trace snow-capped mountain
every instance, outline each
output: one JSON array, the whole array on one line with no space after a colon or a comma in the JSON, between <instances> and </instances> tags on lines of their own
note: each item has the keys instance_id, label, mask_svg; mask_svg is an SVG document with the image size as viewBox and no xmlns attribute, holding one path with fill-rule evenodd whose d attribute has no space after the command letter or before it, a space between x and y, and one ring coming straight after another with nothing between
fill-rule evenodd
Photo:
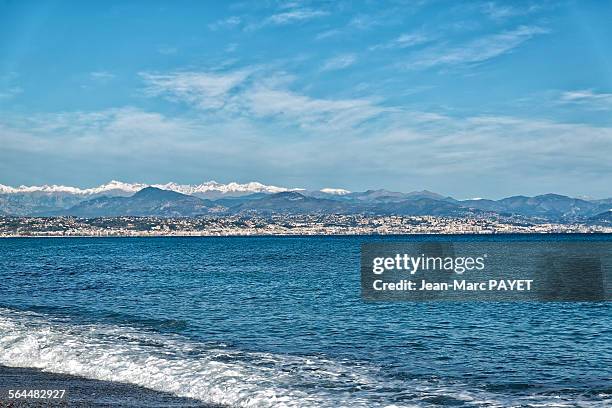
<instances>
[{"instance_id":1,"label":"snow-capped mountain","mask_svg":"<svg viewBox=\"0 0 612 408\"><path fill-rule=\"evenodd\" d=\"M556 221L596 220L609 218L612 198L588 201L555 194L547 194L531 197L517 196L496 200L481 199L458 200L425 190L406 193L390 191L382 189L354 192L338 188L324 188L316 191L267 185L257 182L224 184L211 181L195 185L171 183L163 184L128 183L113 180L97 187L83 188L61 185L25 186L15 187L0 185L0 216L43 216L66 215L90 216L125 215L174 215L189 216L201 214L253 212L266 214L278 212L293 213L352 213L365 212L372 214L463 216L469 214L495 213L516 215ZM151 194L141 194L145 190L155 193L153 198Z\"/></svg>"},{"instance_id":2,"label":"snow-capped mountain","mask_svg":"<svg viewBox=\"0 0 612 408\"><path fill-rule=\"evenodd\" d=\"M233 196L233 197L250 194L261 193L271 194L288 191L301 191L304 189L296 188L291 188L279 187L271 185L267 185L257 182L251 182L243 184L233 182L226 184L218 183L214 181L210 181L196 185L183 185L175 183L159 184L150 185L151 187L178 192L189 195L208 198L216 198L220 196Z\"/></svg>"},{"instance_id":3,"label":"snow-capped mountain","mask_svg":"<svg viewBox=\"0 0 612 408\"><path fill-rule=\"evenodd\" d=\"M226 184L210 181L195 185L172 183L161 184L129 183L114 180L96 187L84 188L62 185L23 186L15 187L0 184L0 214L21 215L29 215L50 214L54 211L66 209L87 200L103 196L114 197L126 197L131 196L147 187L152 187L207 199L232 198L246 196L253 194L271 194L288 191L302 191L304 189L279 187L255 182L241 184L234 182Z\"/></svg>"},{"instance_id":4,"label":"snow-capped mountain","mask_svg":"<svg viewBox=\"0 0 612 408\"><path fill-rule=\"evenodd\" d=\"M300 191L304 189L296 188L289 188L267 185L257 182L251 182L243 184L233 182L226 184L219 183L215 181L210 181L200 184L194 185L173 183L159 184L129 183L113 180L108 183L92 188L82 188L60 185L25 186L13 187L0 184L0 194L37 193L35 192L48 193L65 193L79 195L97 195L112 192L122 192L132 194L141 190L147 187L153 187L165 190L169 190L190 195L196 195L209 193L232 194L275 193L287 191Z\"/></svg>"},{"instance_id":5,"label":"snow-capped mountain","mask_svg":"<svg viewBox=\"0 0 612 408\"><path fill-rule=\"evenodd\" d=\"M232 182L225 184L214 181L209 181L199 184L180 184L172 182L164 184L129 183L121 181L114 180L96 187L82 188L63 185L20 186L14 187L0 184L0 194L41 193L63 193L73 195L85 196L108 195L131 195L147 187L152 187L205 198L218 198L224 196L234 197L258 193L271 194L288 191L295 191L306 192L304 188L296 188L280 187L272 185L266 185L259 182L240 183ZM330 195L343 196L351 193L351 191L339 188L324 188L314 193L321 193Z\"/></svg>"},{"instance_id":6,"label":"snow-capped mountain","mask_svg":"<svg viewBox=\"0 0 612 408\"><path fill-rule=\"evenodd\" d=\"M146 184L134 183L126 183L114 180L106 184L101 185L97 187L83 189L76 187L61 185L24 186L14 187L0 184L0 194L37 193L35 192L48 193L63 193L79 195L95 195L110 191L123 191L127 193L134 193L147 186Z\"/></svg>"},{"instance_id":7,"label":"snow-capped mountain","mask_svg":"<svg viewBox=\"0 0 612 408\"><path fill-rule=\"evenodd\" d=\"M349 194L352 192L350 191L345 189L337 188L324 188L320 190L319 191L326 194L336 195L340 195L340 196Z\"/></svg>"}]
</instances>

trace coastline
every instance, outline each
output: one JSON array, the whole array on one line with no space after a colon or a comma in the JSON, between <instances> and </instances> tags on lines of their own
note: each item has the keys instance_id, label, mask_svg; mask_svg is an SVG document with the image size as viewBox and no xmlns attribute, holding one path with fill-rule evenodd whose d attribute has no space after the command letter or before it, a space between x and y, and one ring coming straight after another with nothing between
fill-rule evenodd
<instances>
[{"instance_id":1,"label":"coastline","mask_svg":"<svg viewBox=\"0 0 612 408\"><path fill-rule=\"evenodd\" d=\"M98 235L92 234L88 235L64 234L59 235L43 234L30 234L0 235L0 240L5 239L9 239L52 238L163 238L254 238L277 237L281 238L318 237L390 237L413 236L503 236L513 235L530 236L534 235L543 236L561 235L564 236L605 236L612 235L612 230L608 231L591 231L587 232L577 231L536 231L514 231L492 232L442 232L434 231L430 232L364 233L274 233L230 234L118 234Z\"/></svg>"},{"instance_id":2,"label":"coastline","mask_svg":"<svg viewBox=\"0 0 612 408\"><path fill-rule=\"evenodd\" d=\"M548 222L519 218L473 217L462 218L431 216L372 216L360 214L352 215L331 214L327 215L310 214L312 215L280 215L268 217L244 217L240 216L211 218L185 217L174 218L166 217L112 217L90 218L60 217L0 217L0 237L13 237L24 236L33 237L86 236L99 237L208 236L317 236L321 235L346 236L381 235L446 234L563 233L612 233L612 225L587 224L571 222L567 223Z\"/></svg>"},{"instance_id":3,"label":"coastline","mask_svg":"<svg viewBox=\"0 0 612 408\"><path fill-rule=\"evenodd\" d=\"M0 365L0 406L30 407L53 406L88 407L107 407L111 406L132 407L150 407L211 408L220 406L207 404L194 399L179 397L169 393L157 391L131 384L90 379L73 375L45 372L35 368L11 367ZM55 389L66 389L65 398L56 400L28 399L8 399L8 390L52 390Z\"/></svg>"}]
</instances>

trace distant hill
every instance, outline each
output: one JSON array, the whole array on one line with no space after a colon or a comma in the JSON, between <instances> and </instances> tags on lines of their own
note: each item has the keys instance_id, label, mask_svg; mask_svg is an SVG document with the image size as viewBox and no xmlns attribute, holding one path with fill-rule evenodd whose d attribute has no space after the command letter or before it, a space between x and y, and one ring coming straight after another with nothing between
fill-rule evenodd
<instances>
[{"instance_id":1,"label":"distant hill","mask_svg":"<svg viewBox=\"0 0 612 408\"><path fill-rule=\"evenodd\" d=\"M316 191L265 185L257 182L220 184L213 181L192 185L172 183L153 185L112 181L97 187L84 189L70 186L54 185L12 187L0 184L0 215L43 216L72 215L82 217L98 217L127 215L140 216L192 216L212 214L240 214L253 213L265 215L274 213L295 214L347 214L362 213L376 215L430 215L459 217L485 213L496 213L501 215L527 217L556 222L594 222L599 219L606 219L608 210L612 207L612 198L594 200L574 198L557 194L547 194L531 197L518 195L497 200L483 199L459 200L430 191L399 192L382 189L374 189L361 192L352 192L339 188L326 188Z\"/></svg>"},{"instance_id":2,"label":"distant hill","mask_svg":"<svg viewBox=\"0 0 612 408\"><path fill-rule=\"evenodd\" d=\"M418 197L400 200L392 200L382 199L383 195L378 196L371 200L343 200L309 197L297 192L282 192L254 200L247 201L229 209L235 213L255 212L261 214L281 213L292 214L316 213L335 214L346 214L363 213L377 215L424 215L457 216L472 214L481 212L464 208L456 204L440 199Z\"/></svg>"},{"instance_id":3,"label":"distant hill","mask_svg":"<svg viewBox=\"0 0 612 408\"><path fill-rule=\"evenodd\" d=\"M491 200L469 200L461 201L460 204L467 207L506 214L516 214L531 217L540 217L555 220L577 220L590 217L600 212L601 204L597 203L556 194L546 194L533 197L519 196L510 197L495 201Z\"/></svg>"},{"instance_id":4,"label":"distant hill","mask_svg":"<svg viewBox=\"0 0 612 408\"><path fill-rule=\"evenodd\" d=\"M227 207L231 207L236 206L242 203L249 201L264 198L270 194L264 193L254 193L252 194L233 197L226 197L213 200L216 205Z\"/></svg>"},{"instance_id":5,"label":"distant hill","mask_svg":"<svg viewBox=\"0 0 612 408\"><path fill-rule=\"evenodd\" d=\"M422 216L426 215L439 216L451 216L456 217L479 214L483 212L476 209L469 209L455 203L447 201L444 199L435 199L423 197L418 197L401 201L387 202L375 205L372 210L373 213L389 215Z\"/></svg>"},{"instance_id":6,"label":"distant hill","mask_svg":"<svg viewBox=\"0 0 612 408\"><path fill-rule=\"evenodd\" d=\"M330 199L309 197L297 192L281 192L257 199L246 201L229 209L234 213L245 213L252 212L262 214L282 213L289 214L320 213L350 213L359 212L360 207L352 203Z\"/></svg>"},{"instance_id":7,"label":"distant hill","mask_svg":"<svg viewBox=\"0 0 612 408\"><path fill-rule=\"evenodd\" d=\"M206 215L215 204L210 201L172 191L151 187L147 187L128 197L100 197L82 202L66 210L60 211L60 215L68 215L86 218L120 216L152 216L171 217Z\"/></svg>"},{"instance_id":8,"label":"distant hill","mask_svg":"<svg viewBox=\"0 0 612 408\"><path fill-rule=\"evenodd\" d=\"M74 206L82 201L83 197L68 193L62 192L19 192L21 193L4 194L0 194L0 213L23 216L51 213Z\"/></svg>"},{"instance_id":9,"label":"distant hill","mask_svg":"<svg viewBox=\"0 0 612 408\"><path fill-rule=\"evenodd\" d=\"M592 224L605 225L612 225L612 209L609 210L604 212L590 218L589 218L588 222Z\"/></svg>"}]
</instances>

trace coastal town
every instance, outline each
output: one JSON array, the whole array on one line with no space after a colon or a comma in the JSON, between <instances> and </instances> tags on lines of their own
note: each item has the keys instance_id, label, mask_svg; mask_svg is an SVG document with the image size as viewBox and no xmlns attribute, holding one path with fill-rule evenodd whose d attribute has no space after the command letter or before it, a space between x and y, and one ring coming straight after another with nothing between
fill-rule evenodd
<instances>
[{"instance_id":1,"label":"coastal town","mask_svg":"<svg viewBox=\"0 0 612 408\"><path fill-rule=\"evenodd\" d=\"M175 218L153 217L115 217L93 218L59 217L0 217L0 237L110 237L155 236L288 236L311 235L390 235L413 234L492 234L515 233L612 233L612 226L597 225L539 222L518 217L463 217L459 218L432 216L375 216L356 214L347 215L335 214L286 215L278 214L269 216L249 215L235 215L215 217L185 217Z\"/></svg>"}]
</instances>

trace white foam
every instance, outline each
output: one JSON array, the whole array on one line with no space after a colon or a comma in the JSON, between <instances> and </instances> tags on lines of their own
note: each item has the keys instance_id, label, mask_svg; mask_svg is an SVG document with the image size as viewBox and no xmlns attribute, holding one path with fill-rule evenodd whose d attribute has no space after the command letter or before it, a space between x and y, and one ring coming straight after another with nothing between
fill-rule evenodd
<instances>
[{"instance_id":1,"label":"white foam","mask_svg":"<svg viewBox=\"0 0 612 408\"><path fill-rule=\"evenodd\" d=\"M70 325L52 321L38 314L0 309L0 365L34 367L47 371L77 375L89 378L130 383L212 403L249 407L333 406L340 401L329 392L314 389L300 390L299 385L339 382L338 377L359 384L366 384L372 381L347 368L325 359L311 359L265 353L246 353L222 348L198 350L199 345L177 336L164 335L112 325ZM366 406L365 402L350 401L353 406Z\"/></svg>"},{"instance_id":2,"label":"white foam","mask_svg":"<svg viewBox=\"0 0 612 408\"><path fill-rule=\"evenodd\" d=\"M211 403L245 407L301 407L306 406L329 407L347 406L356 407L385 407L428 406L427 398L445 396L460 400L472 406L502 407L521 403L525 406L540 406L555 402L562 405L565 401L544 401L538 398L510 401L505 397L466 386L458 383L446 384L439 381L411 380L393 380L382 377L382 368L315 357L310 358L280 354L247 352L220 346L211 347L176 335L161 334L117 325L77 325L33 312L23 312L0 308L0 364L17 367L34 367L51 372L71 374L94 379L129 383ZM405 404L391 404L394 390L413 393L416 397ZM591 406L590 401L584 401L583 406Z\"/></svg>"}]
</instances>

